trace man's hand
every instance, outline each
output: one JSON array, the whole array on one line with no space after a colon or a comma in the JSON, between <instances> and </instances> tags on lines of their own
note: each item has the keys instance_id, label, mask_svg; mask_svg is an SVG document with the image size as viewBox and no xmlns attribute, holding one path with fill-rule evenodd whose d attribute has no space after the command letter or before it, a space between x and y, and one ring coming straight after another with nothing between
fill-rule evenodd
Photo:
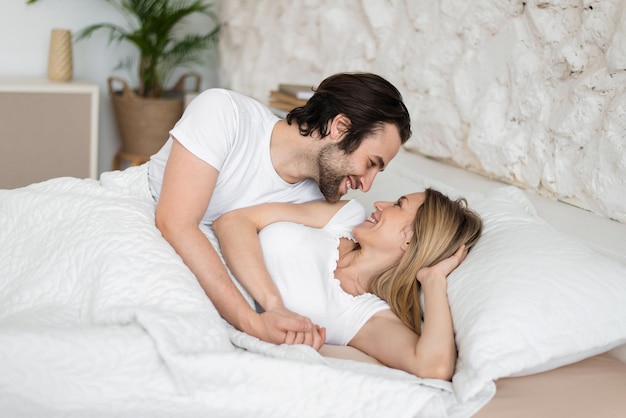
<instances>
[{"instance_id":1,"label":"man's hand","mask_svg":"<svg viewBox=\"0 0 626 418\"><path fill-rule=\"evenodd\" d=\"M257 315L254 321L251 325L250 329L244 329L244 331L262 340L276 344L303 344L308 345L318 350L322 346L325 341L325 329L313 324L309 318L294 313L283 307L275 307Z\"/></svg>"}]
</instances>

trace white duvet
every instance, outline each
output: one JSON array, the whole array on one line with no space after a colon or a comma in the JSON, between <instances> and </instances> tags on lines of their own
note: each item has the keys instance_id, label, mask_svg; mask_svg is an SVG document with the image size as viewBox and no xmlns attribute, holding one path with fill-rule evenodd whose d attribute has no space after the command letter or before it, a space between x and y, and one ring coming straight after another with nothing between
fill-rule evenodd
<instances>
[{"instance_id":1,"label":"white duvet","mask_svg":"<svg viewBox=\"0 0 626 418\"><path fill-rule=\"evenodd\" d=\"M148 192L145 166L104 174L100 181L60 178L14 190L0 190L0 409L2 417L145 417L448 417L470 417L487 399L459 404L450 383L423 379L380 366L322 357L307 346L272 346L233 329L221 319L195 279L154 225L154 204Z\"/></svg>"}]
</instances>

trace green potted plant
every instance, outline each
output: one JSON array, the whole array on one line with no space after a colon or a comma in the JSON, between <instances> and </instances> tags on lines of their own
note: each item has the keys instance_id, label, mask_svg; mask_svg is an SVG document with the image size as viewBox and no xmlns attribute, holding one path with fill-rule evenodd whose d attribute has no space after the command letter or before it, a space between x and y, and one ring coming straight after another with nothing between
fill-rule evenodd
<instances>
[{"instance_id":1,"label":"green potted plant","mask_svg":"<svg viewBox=\"0 0 626 418\"><path fill-rule=\"evenodd\" d=\"M212 11L213 3L202 0L101 0L107 2L120 11L128 21L128 26L124 27L110 23L99 23L87 26L74 35L77 41L89 38L94 32L102 30L109 32L109 42L131 42L139 51L139 61L128 58L120 62L118 68L131 68L136 64L138 84L137 89L131 89L124 80L116 77L110 77L108 81L117 122L123 145L121 151L131 154L149 156L158 150L167 139L167 133L183 113L183 94L185 77L196 77L195 91L199 90L200 80L198 74L188 74L183 76L172 90L166 90L164 86L176 69L201 62L201 54L215 44L221 26ZM211 20L212 28L206 33L178 37L176 32L187 17L194 14L204 14ZM114 91L114 82L122 83L122 91ZM41 0L26 0L27 4L35 3Z\"/></svg>"}]
</instances>

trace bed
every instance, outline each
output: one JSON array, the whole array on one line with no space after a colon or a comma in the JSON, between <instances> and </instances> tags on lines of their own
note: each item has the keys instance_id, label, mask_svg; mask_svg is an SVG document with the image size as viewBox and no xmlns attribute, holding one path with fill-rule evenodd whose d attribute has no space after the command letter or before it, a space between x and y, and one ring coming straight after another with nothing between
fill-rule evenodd
<instances>
[{"instance_id":1,"label":"bed","mask_svg":"<svg viewBox=\"0 0 626 418\"><path fill-rule=\"evenodd\" d=\"M552 202L403 150L378 179L370 194L352 196L367 204L431 186L452 195L464 195L485 220L485 234L463 264L449 277L449 293L460 359L452 382L418 378L371 362L358 352L327 346L321 354L305 346L270 345L236 330L222 320L190 272L154 226L154 204L147 190L146 165L102 174L100 179L59 178L13 190L0 190L0 409L5 416L86 417L207 417L350 417L454 417L531 416L520 409L535 405L538 394L528 388L546 387L557 390L553 396L546 389L540 392L554 402L572 401L556 394L573 390L553 383L559 373L567 373L567 382L585 378L581 370L605 383L607 390L587 381L584 398L600 416L616 416L626 410L626 402L621 398L626 379L626 226L563 204ZM559 416L554 413L536 412L532 416ZM551 411L565 411L563 403Z\"/></svg>"}]
</instances>

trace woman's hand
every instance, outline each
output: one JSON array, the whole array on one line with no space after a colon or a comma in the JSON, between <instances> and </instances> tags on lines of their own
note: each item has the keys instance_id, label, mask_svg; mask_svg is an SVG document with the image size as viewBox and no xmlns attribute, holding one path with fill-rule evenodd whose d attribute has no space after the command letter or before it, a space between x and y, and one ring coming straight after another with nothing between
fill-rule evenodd
<instances>
[{"instance_id":1,"label":"woman's hand","mask_svg":"<svg viewBox=\"0 0 626 418\"><path fill-rule=\"evenodd\" d=\"M301 332L295 333L291 331L287 332L285 343L290 345L297 344L302 344L310 346L316 350L319 351L319 350L325 342L326 336L326 329L317 325L313 325L310 331L306 332Z\"/></svg>"},{"instance_id":2,"label":"woman's hand","mask_svg":"<svg viewBox=\"0 0 626 418\"><path fill-rule=\"evenodd\" d=\"M443 278L445 279L451 272L459 266L462 261L466 258L468 251L465 245L461 245L454 255L430 267L425 267L419 270L416 277L422 286L426 285L431 281Z\"/></svg>"}]
</instances>

